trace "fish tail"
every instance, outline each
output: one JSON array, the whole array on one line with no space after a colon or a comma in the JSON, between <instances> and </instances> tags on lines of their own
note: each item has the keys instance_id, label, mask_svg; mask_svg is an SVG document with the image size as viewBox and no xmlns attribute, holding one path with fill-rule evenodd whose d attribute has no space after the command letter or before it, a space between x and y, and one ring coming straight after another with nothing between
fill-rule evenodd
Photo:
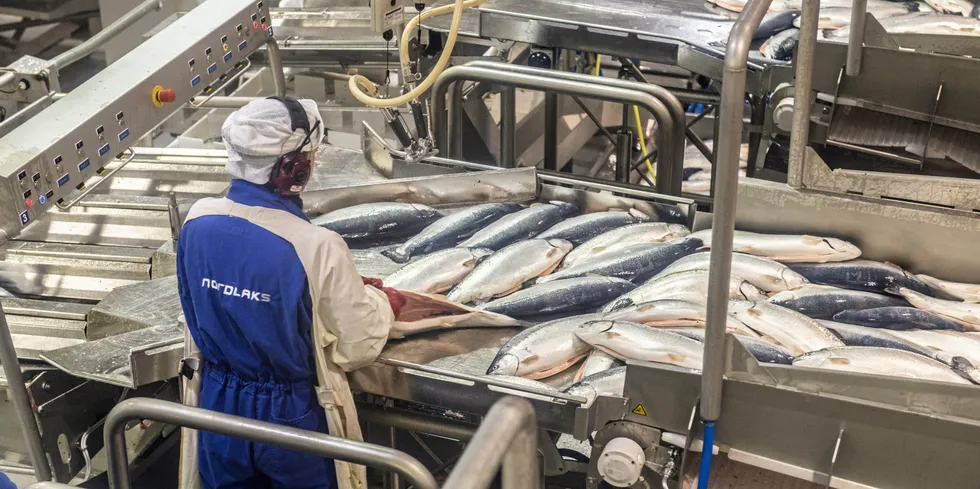
<instances>
[{"instance_id":1,"label":"fish tail","mask_svg":"<svg viewBox=\"0 0 980 489\"><path fill-rule=\"evenodd\" d=\"M410 257L409 253L399 248L390 249L381 251L381 254L386 257L397 263L405 263L409 261Z\"/></svg>"}]
</instances>

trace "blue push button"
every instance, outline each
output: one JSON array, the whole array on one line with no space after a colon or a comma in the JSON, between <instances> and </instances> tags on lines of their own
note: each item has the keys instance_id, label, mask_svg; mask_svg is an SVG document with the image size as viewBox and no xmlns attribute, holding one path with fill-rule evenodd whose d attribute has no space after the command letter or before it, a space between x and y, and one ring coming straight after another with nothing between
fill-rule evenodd
<instances>
[{"instance_id":1,"label":"blue push button","mask_svg":"<svg viewBox=\"0 0 980 489\"><path fill-rule=\"evenodd\" d=\"M196 87L201 81L201 77L200 75L196 75L191 81L192 87Z\"/></svg>"},{"instance_id":2,"label":"blue push button","mask_svg":"<svg viewBox=\"0 0 980 489\"><path fill-rule=\"evenodd\" d=\"M38 197L38 201L40 205L45 205L47 201L47 199L45 195L41 195Z\"/></svg>"},{"instance_id":3,"label":"blue push button","mask_svg":"<svg viewBox=\"0 0 980 489\"><path fill-rule=\"evenodd\" d=\"M208 71L209 74L213 74L217 69L217 65L218 64L214 63L209 66L207 71Z\"/></svg>"},{"instance_id":4,"label":"blue push button","mask_svg":"<svg viewBox=\"0 0 980 489\"><path fill-rule=\"evenodd\" d=\"M244 40L238 45L239 51L244 51L247 45L247 41Z\"/></svg>"},{"instance_id":5,"label":"blue push button","mask_svg":"<svg viewBox=\"0 0 980 489\"><path fill-rule=\"evenodd\" d=\"M99 156L101 157L103 156L110 151L110 147L108 143L99 148Z\"/></svg>"},{"instance_id":6,"label":"blue push button","mask_svg":"<svg viewBox=\"0 0 980 489\"><path fill-rule=\"evenodd\" d=\"M70 180L70 175L66 174L61 177L60 177L58 181L58 185L59 187L63 186L69 182Z\"/></svg>"},{"instance_id":7,"label":"blue push button","mask_svg":"<svg viewBox=\"0 0 980 489\"><path fill-rule=\"evenodd\" d=\"M89 158L84 160L78 164L78 168L79 172L81 172L88 168L90 166L90 162ZM101 149L100 152L101 154Z\"/></svg>"},{"instance_id":8,"label":"blue push button","mask_svg":"<svg viewBox=\"0 0 980 489\"><path fill-rule=\"evenodd\" d=\"M30 221L30 217L28 211L23 211L20 215L21 224L26 226Z\"/></svg>"},{"instance_id":9,"label":"blue push button","mask_svg":"<svg viewBox=\"0 0 980 489\"><path fill-rule=\"evenodd\" d=\"M231 52L227 52L224 56L223 58L226 63L233 57L233 53Z\"/></svg>"},{"instance_id":10,"label":"blue push button","mask_svg":"<svg viewBox=\"0 0 980 489\"><path fill-rule=\"evenodd\" d=\"M125 139L130 135L130 133L129 128L125 129L118 135L119 141L123 141Z\"/></svg>"}]
</instances>

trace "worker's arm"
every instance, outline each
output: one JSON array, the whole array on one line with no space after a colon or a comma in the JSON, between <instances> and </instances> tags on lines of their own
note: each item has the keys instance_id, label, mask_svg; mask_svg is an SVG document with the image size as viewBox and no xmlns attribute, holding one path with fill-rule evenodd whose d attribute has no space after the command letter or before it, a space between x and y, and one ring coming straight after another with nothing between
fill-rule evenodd
<instances>
[{"instance_id":1,"label":"worker's arm","mask_svg":"<svg viewBox=\"0 0 980 489\"><path fill-rule=\"evenodd\" d=\"M345 371L351 371L369 364L379 355L387 340L389 331L395 318L388 296L383 292L364 283L354 264L354 258L345 242L335 233L320 228L326 237L320 251L321 255L317 261L323 265L319 276L320 292L316 312L322 324L336 339L327 347L330 360Z\"/></svg>"}]
</instances>

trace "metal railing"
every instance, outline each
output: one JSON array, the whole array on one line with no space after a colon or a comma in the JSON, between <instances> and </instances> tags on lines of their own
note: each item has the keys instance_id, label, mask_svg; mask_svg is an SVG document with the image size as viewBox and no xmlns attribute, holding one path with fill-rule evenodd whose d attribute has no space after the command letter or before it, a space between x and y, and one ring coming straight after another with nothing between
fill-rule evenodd
<instances>
[{"instance_id":1,"label":"metal railing","mask_svg":"<svg viewBox=\"0 0 980 489\"><path fill-rule=\"evenodd\" d=\"M496 475L498 468L502 471L502 489L540 489L541 485L537 447L537 424L534 409L527 400L509 396L496 402L491 408L444 484L444 489L484 489L490 486Z\"/></svg>"},{"instance_id":2,"label":"metal railing","mask_svg":"<svg viewBox=\"0 0 980 489\"><path fill-rule=\"evenodd\" d=\"M660 155L657 161L657 192L670 195L680 195L684 152L685 119L681 110L679 121L675 121L677 114L676 108L669 108L661 99L663 94L651 95L650 91L659 88L648 84L618 80L599 80L591 76L530 68L490 68L485 66L459 66L448 69L438 78L432 89L432 108L430 116L437 145L441 148L451 147L449 122L461 108L461 103L457 99L462 90L454 88L452 99L449 103L452 107L451 113L447 115L446 94L450 87L464 81L477 81L556 94L584 97L639 106L651 113L659 125L658 144ZM548 153L555 150L545 145L546 159ZM500 138L515 137L505 132Z\"/></svg>"},{"instance_id":3,"label":"metal railing","mask_svg":"<svg viewBox=\"0 0 980 489\"><path fill-rule=\"evenodd\" d=\"M154 399L141 398L126 400L116 405L106 418L104 432L108 462L108 476L110 489L131 489L131 484L125 438L125 429L128 422L136 420L149 420L233 437L394 472L419 489L439 489L435 479L422 463L401 451L381 446L275 424ZM47 489L61 489L48 486Z\"/></svg>"}]
</instances>

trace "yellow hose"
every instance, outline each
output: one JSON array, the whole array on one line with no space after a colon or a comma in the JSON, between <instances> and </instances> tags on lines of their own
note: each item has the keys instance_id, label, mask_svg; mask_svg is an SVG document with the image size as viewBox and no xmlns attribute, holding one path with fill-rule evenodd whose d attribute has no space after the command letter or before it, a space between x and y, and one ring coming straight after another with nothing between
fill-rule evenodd
<instances>
[{"instance_id":1,"label":"yellow hose","mask_svg":"<svg viewBox=\"0 0 980 489\"><path fill-rule=\"evenodd\" d=\"M646 158L648 155L645 143L645 132L642 127L642 123L639 110L637 106L633 106L634 117L638 132L638 136L642 154L644 156L649 175L655 181L656 177L656 173L651 163L649 158Z\"/></svg>"},{"instance_id":2,"label":"yellow hose","mask_svg":"<svg viewBox=\"0 0 980 489\"><path fill-rule=\"evenodd\" d=\"M593 76L599 76L601 57L601 55L596 55L596 57L593 69Z\"/></svg>"},{"instance_id":3,"label":"yellow hose","mask_svg":"<svg viewBox=\"0 0 980 489\"><path fill-rule=\"evenodd\" d=\"M403 74L407 75L411 73L411 61L408 48L413 32L421 21L435 16L453 12L453 18L447 40L442 53L435 66L428 76L417 85L413 90L398 97L382 99L368 95L377 93L377 89L371 81L362 75L355 75L349 81L349 87L354 97L366 105L374 107L395 107L403 105L415 99L429 89L448 64L457 38L464 8L477 6L489 0L457 0L454 4L431 9L421 13L406 24L399 46L400 61ZM368 93L363 92L360 87L366 88Z\"/></svg>"}]
</instances>

